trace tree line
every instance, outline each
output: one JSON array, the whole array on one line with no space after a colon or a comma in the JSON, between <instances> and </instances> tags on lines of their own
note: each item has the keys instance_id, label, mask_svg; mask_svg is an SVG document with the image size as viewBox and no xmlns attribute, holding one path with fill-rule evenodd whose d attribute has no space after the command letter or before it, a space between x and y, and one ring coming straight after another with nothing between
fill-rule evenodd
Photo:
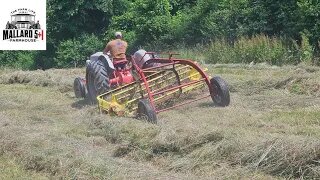
<instances>
[{"instance_id":1,"label":"tree line","mask_svg":"<svg viewBox=\"0 0 320 180\"><path fill-rule=\"evenodd\" d=\"M47 51L0 51L0 65L28 69L45 69L55 67L70 67L83 65L90 54L103 49L107 41L112 39L115 31L122 31L125 39L129 44L128 55L141 47L155 51L182 48L192 48L200 46L208 50L218 43L229 48L237 47L240 41L245 44L244 39L253 44L252 39L262 35L259 39L270 39L273 43L275 38L290 51L295 48L302 55L308 53L313 62L318 56L320 32L320 3L316 0L290 0L284 1L268 0L76 0L72 1L56 0L47 0ZM306 42L308 48L300 49ZM210 62L219 62L218 58ZM265 45L271 44L266 40ZM225 60L222 62L234 62ZM276 64L272 60L270 63ZM215 50L220 52L219 48Z\"/></svg>"}]
</instances>

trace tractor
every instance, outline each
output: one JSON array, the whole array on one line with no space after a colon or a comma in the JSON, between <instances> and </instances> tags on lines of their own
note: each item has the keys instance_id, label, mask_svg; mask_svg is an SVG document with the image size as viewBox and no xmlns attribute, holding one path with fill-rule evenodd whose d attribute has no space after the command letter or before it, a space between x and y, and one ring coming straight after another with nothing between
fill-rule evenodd
<instances>
[{"instance_id":1,"label":"tractor","mask_svg":"<svg viewBox=\"0 0 320 180\"><path fill-rule=\"evenodd\" d=\"M206 74L207 69L202 69L197 62L192 60L176 58L179 54L173 53L162 53L148 52L142 49L124 59L111 61L111 58L100 51L90 56L90 60L87 60L86 71L86 78L77 77L74 81L74 88L75 96L85 98L92 104L98 104L99 111L110 115L136 117L147 120L152 123L157 123L157 114L171 109L210 97L211 97L215 105L225 107L230 104L230 99L229 88L227 84L221 77L217 76L211 78Z\"/></svg>"}]
</instances>

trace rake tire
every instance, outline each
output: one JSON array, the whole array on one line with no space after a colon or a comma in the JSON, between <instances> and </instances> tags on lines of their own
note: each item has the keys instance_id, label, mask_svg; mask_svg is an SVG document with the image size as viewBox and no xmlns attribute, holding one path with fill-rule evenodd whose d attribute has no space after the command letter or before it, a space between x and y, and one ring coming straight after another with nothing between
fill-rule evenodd
<instances>
[{"instance_id":1,"label":"rake tire","mask_svg":"<svg viewBox=\"0 0 320 180\"><path fill-rule=\"evenodd\" d=\"M214 77L210 80L210 83L215 93L216 94L211 94L212 99L215 104L215 105L219 106L224 107L228 106L230 103L230 96L228 84L220 77L218 76Z\"/></svg>"},{"instance_id":2,"label":"rake tire","mask_svg":"<svg viewBox=\"0 0 320 180\"><path fill-rule=\"evenodd\" d=\"M74 82L74 86L73 86L76 99L77 98L85 98L86 96L86 86L83 79L79 77L78 77L76 78L75 78Z\"/></svg>"},{"instance_id":3,"label":"rake tire","mask_svg":"<svg viewBox=\"0 0 320 180\"><path fill-rule=\"evenodd\" d=\"M137 111L138 115L138 119L139 118L145 117L148 122L155 124L157 123L157 118L156 113L151 104L149 100L147 99L140 99L138 103L138 109Z\"/></svg>"}]
</instances>

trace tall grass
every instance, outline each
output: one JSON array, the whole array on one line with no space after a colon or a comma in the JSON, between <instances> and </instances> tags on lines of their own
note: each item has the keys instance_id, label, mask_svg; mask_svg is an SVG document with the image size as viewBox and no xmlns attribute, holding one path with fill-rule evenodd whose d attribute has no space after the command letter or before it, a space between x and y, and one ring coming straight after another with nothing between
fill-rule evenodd
<instances>
[{"instance_id":1,"label":"tall grass","mask_svg":"<svg viewBox=\"0 0 320 180\"><path fill-rule=\"evenodd\" d=\"M250 38L248 37L242 37L232 44L223 39L212 42L207 48L206 59L207 63L252 63L250 62L259 63L265 62L273 65L296 64L303 62L307 64L311 64L313 56L313 51L312 47L309 42L308 38L304 35L300 36L302 37L301 43L283 38L269 37L265 35L258 35Z\"/></svg>"}]
</instances>

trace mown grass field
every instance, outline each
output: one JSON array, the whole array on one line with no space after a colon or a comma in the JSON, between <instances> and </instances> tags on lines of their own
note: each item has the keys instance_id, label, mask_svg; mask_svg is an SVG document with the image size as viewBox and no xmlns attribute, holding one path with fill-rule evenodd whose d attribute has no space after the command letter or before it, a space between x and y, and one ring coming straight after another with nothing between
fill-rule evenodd
<instances>
[{"instance_id":1,"label":"mown grass field","mask_svg":"<svg viewBox=\"0 0 320 180\"><path fill-rule=\"evenodd\" d=\"M320 68L316 67L297 66L273 67L262 64L250 66L233 64L235 65L208 65L210 75L222 76L229 84L231 92L231 106L224 108L214 107L210 98L205 100L169 111L158 115L159 123L155 125L130 118L122 118L100 115L96 107L86 105L85 101L74 97L72 89L72 85L74 77L84 75L84 69L74 69L39 71L15 71L4 69L0 72L0 179L164 179L312 179L320 179Z\"/></svg>"}]
</instances>

